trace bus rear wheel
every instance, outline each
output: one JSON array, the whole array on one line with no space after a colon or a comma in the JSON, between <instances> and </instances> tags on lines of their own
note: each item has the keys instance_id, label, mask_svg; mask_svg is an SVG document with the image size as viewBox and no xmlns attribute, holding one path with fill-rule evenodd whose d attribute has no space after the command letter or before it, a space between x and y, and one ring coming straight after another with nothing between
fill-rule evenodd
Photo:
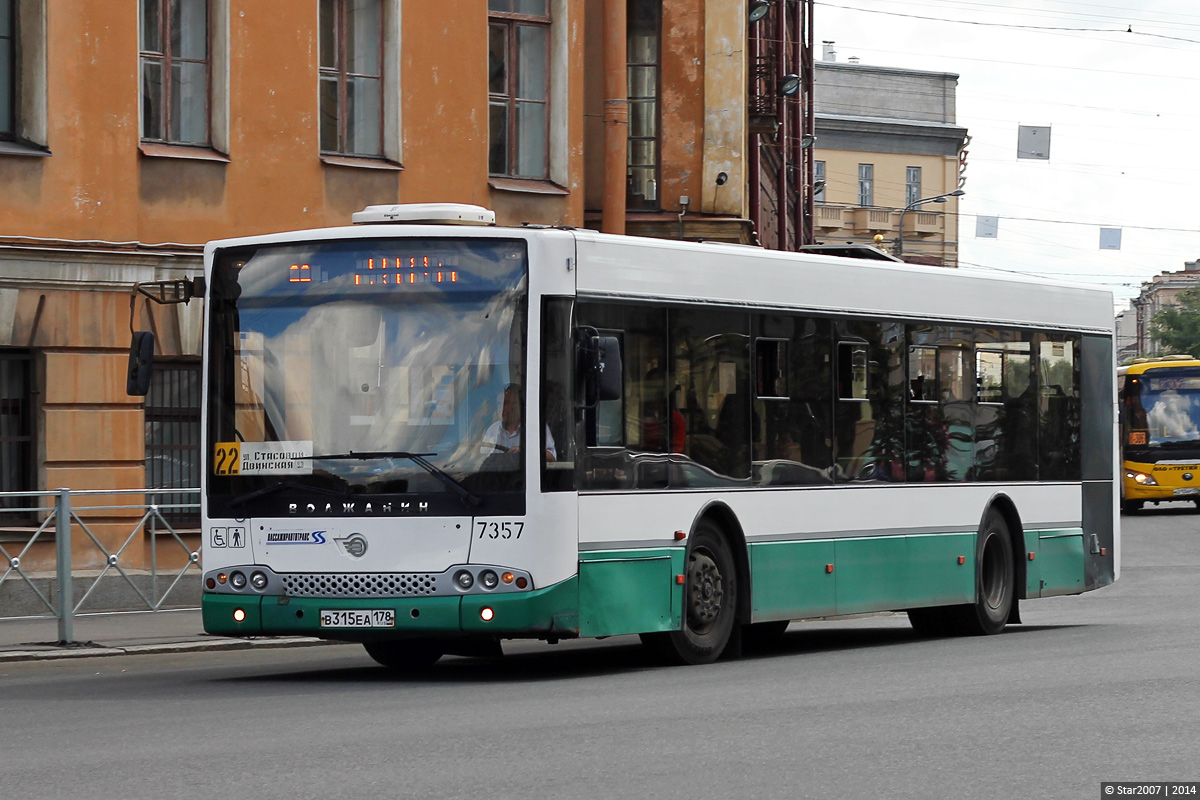
<instances>
[{"instance_id":1,"label":"bus rear wheel","mask_svg":"<svg viewBox=\"0 0 1200 800\"><path fill-rule=\"evenodd\" d=\"M642 635L642 641L655 653L669 662L680 664L703 664L713 662L721 656L730 640L737 614L737 589L736 566L728 541L716 524L707 520L700 523L692 536L688 553L684 589L683 625L681 630Z\"/></svg>"},{"instance_id":2,"label":"bus rear wheel","mask_svg":"<svg viewBox=\"0 0 1200 800\"><path fill-rule=\"evenodd\" d=\"M364 643L364 647L369 656L381 665L397 672L414 672L430 667L444 655L443 645L433 639L407 639Z\"/></svg>"},{"instance_id":3,"label":"bus rear wheel","mask_svg":"<svg viewBox=\"0 0 1200 800\"><path fill-rule=\"evenodd\" d=\"M977 539L976 568L976 598L975 603L945 608L949 632L961 635L990 635L1002 632L1008 620L1015 600L1015 570L1011 537L1007 522L999 512L993 509L986 514Z\"/></svg>"},{"instance_id":4,"label":"bus rear wheel","mask_svg":"<svg viewBox=\"0 0 1200 800\"><path fill-rule=\"evenodd\" d=\"M1122 513L1129 514L1135 514L1141 511L1143 506L1143 501L1137 500L1123 500L1121 503L1121 507Z\"/></svg>"}]
</instances>

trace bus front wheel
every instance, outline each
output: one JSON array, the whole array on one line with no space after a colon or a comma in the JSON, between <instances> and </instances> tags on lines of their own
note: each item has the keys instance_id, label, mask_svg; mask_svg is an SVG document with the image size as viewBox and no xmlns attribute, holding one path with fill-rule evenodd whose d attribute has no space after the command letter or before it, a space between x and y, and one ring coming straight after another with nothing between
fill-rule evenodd
<instances>
[{"instance_id":1,"label":"bus front wheel","mask_svg":"<svg viewBox=\"0 0 1200 800\"><path fill-rule=\"evenodd\" d=\"M721 656L730 640L737 614L737 589L736 566L728 541L716 524L707 520L700 523L691 538L691 545L688 552L684 590L683 626L680 630L642 635L643 642L653 651L670 662L682 664L703 664L713 662Z\"/></svg>"},{"instance_id":2,"label":"bus front wheel","mask_svg":"<svg viewBox=\"0 0 1200 800\"><path fill-rule=\"evenodd\" d=\"M400 672L413 672L430 667L444 655L444 648L435 640L417 639L365 642L364 647L369 656L384 667Z\"/></svg>"},{"instance_id":3,"label":"bus front wheel","mask_svg":"<svg viewBox=\"0 0 1200 800\"><path fill-rule=\"evenodd\" d=\"M986 514L977 539L976 568L976 598L975 603L945 608L946 620L949 624L950 632L962 635L989 635L1001 632L1008 621L1015 598L1015 573L1011 535L1005 517L993 508Z\"/></svg>"}]
</instances>

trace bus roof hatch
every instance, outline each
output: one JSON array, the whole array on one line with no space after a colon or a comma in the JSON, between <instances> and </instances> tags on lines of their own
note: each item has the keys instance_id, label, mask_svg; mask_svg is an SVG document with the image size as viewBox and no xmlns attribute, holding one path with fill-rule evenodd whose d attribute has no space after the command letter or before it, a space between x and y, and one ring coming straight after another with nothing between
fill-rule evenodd
<instances>
[{"instance_id":1,"label":"bus roof hatch","mask_svg":"<svg viewBox=\"0 0 1200 800\"><path fill-rule=\"evenodd\" d=\"M427 203L421 204L369 205L363 211L352 213L353 224L377 224L382 223L405 224L451 224L474 225L496 225L495 212L476 205L448 203Z\"/></svg>"}]
</instances>

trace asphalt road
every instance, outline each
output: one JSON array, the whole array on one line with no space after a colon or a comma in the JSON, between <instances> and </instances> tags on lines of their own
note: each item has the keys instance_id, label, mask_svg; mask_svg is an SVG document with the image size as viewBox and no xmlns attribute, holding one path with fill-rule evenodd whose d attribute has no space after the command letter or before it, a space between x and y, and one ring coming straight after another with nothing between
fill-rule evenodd
<instances>
[{"instance_id":1,"label":"asphalt road","mask_svg":"<svg viewBox=\"0 0 1200 800\"><path fill-rule=\"evenodd\" d=\"M7 798L553 798L1100 798L1102 780L1200 781L1200 516L1182 506L1125 518L1122 580L1085 596L1027 602L1021 607L1025 622L996 637L936 640L916 639L902 615L794 624L773 651L739 661L692 668L654 667L630 637L578 643L507 645L504 660L445 659L435 673L417 680L393 678L354 646L142 656L0 664L0 795Z\"/></svg>"}]
</instances>

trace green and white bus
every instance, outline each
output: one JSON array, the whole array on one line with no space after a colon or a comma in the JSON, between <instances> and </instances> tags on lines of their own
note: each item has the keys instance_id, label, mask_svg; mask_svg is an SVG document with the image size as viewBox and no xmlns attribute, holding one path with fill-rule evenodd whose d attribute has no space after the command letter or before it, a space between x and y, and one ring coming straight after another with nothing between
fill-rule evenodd
<instances>
[{"instance_id":1,"label":"green and white bus","mask_svg":"<svg viewBox=\"0 0 1200 800\"><path fill-rule=\"evenodd\" d=\"M400 669L427 666L445 654L499 654L502 639L558 639L636 634L670 662L702 663L739 653L744 639L776 635L795 619L903 610L923 633L995 634L1019 618L1017 601L1089 591L1112 583L1120 572L1111 294L1086 288L875 259L607 235L578 229L494 226L494 214L476 206L369 206L350 226L217 241L205 248L207 297L204 353L203 616L206 631L227 636L301 635L360 642L377 662Z\"/></svg>"}]
</instances>

